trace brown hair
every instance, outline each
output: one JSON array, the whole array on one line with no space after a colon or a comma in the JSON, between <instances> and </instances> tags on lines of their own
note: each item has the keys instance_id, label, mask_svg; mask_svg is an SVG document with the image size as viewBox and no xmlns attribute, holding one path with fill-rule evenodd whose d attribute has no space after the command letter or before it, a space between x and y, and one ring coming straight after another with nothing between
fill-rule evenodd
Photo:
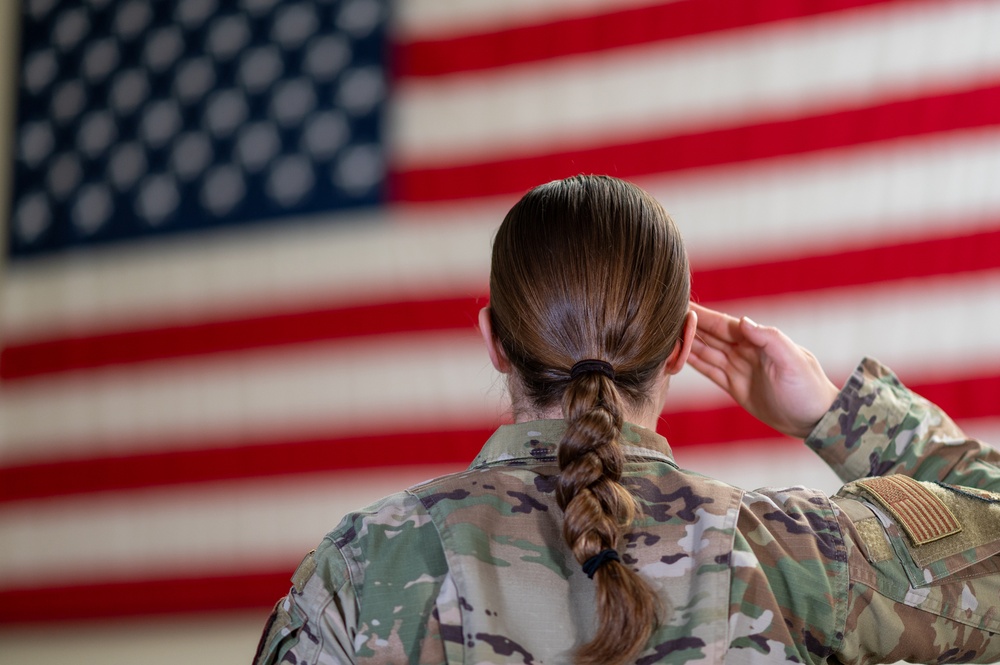
<instances>
[{"instance_id":1,"label":"brown hair","mask_svg":"<svg viewBox=\"0 0 1000 665\"><path fill-rule=\"evenodd\" d=\"M638 406L649 402L651 388L681 334L689 299L689 270L683 244L673 222L656 200L631 183L607 176L578 176L534 187L510 210L497 234L492 253L490 317L495 338L515 370L512 389L540 410L561 402L567 428L559 447L557 500L564 513L563 536L580 564L606 549L616 549L636 510L635 499L620 482L626 460L619 442L625 405ZM658 599L646 582L626 563L610 560L596 570L597 631L592 641L577 650L577 663L623 663L636 658L657 623ZM588 358L610 363L615 378L596 370L570 377L572 365Z\"/></svg>"}]
</instances>

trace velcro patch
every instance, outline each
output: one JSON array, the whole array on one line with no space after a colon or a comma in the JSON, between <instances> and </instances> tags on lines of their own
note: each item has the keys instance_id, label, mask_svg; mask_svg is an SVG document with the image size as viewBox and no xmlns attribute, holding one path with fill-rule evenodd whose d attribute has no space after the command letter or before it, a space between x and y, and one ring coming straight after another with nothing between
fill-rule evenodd
<instances>
[{"instance_id":1,"label":"velcro patch","mask_svg":"<svg viewBox=\"0 0 1000 665\"><path fill-rule=\"evenodd\" d=\"M895 517L914 545L920 546L960 532L962 528L952 512L942 500L917 481L907 476L897 475L867 478L857 481L864 489Z\"/></svg>"},{"instance_id":2,"label":"velcro patch","mask_svg":"<svg viewBox=\"0 0 1000 665\"><path fill-rule=\"evenodd\" d=\"M893 557L893 552L881 524L875 517L853 523L864 546L863 550L867 559L873 563L889 560Z\"/></svg>"},{"instance_id":3,"label":"velcro patch","mask_svg":"<svg viewBox=\"0 0 1000 665\"><path fill-rule=\"evenodd\" d=\"M971 487L959 486L943 483L937 483L955 492L968 496L993 504L1000 504L1000 493L990 491Z\"/></svg>"},{"instance_id":4,"label":"velcro patch","mask_svg":"<svg viewBox=\"0 0 1000 665\"><path fill-rule=\"evenodd\" d=\"M315 558L315 550L312 550L305 556L293 575L291 580L295 591L301 594L306 584L317 568L317 564Z\"/></svg>"}]
</instances>

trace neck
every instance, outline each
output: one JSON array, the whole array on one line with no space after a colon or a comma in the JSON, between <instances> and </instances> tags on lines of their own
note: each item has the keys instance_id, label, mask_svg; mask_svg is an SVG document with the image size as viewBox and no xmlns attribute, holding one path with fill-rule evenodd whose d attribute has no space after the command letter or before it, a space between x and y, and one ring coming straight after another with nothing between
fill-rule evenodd
<instances>
[{"instance_id":1,"label":"neck","mask_svg":"<svg viewBox=\"0 0 1000 665\"><path fill-rule=\"evenodd\" d=\"M669 374L665 371L660 374L651 391L637 408L626 408L623 417L626 422L655 431L663 410L669 388ZM512 413L515 424L536 420L563 419L562 406L556 405L546 408L541 408L524 397L515 373L507 374L512 407Z\"/></svg>"},{"instance_id":2,"label":"neck","mask_svg":"<svg viewBox=\"0 0 1000 665\"><path fill-rule=\"evenodd\" d=\"M512 406L513 418L515 423L522 423L537 420L546 420L563 419L562 408L558 406L542 409L532 404L519 404L515 402ZM649 408L640 410L626 410L622 417L627 422L655 431L662 409L651 406Z\"/></svg>"}]
</instances>

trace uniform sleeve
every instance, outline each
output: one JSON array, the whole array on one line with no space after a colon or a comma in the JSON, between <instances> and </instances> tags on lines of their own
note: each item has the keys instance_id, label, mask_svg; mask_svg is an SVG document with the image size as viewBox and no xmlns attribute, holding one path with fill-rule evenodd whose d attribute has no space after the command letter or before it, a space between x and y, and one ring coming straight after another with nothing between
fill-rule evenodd
<instances>
[{"instance_id":1,"label":"uniform sleeve","mask_svg":"<svg viewBox=\"0 0 1000 665\"><path fill-rule=\"evenodd\" d=\"M806 440L807 445L817 452L846 483L865 477L901 474L925 481L934 481L1000 492L1000 451L967 437L955 423L938 407L904 387L892 372L874 360L865 358L850 378L833 405Z\"/></svg>"},{"instance_id":2,"label":"uniform sleeve","mask_svg":"<svg viewBox=\"0 0 1000 665\"><path fill-rule=\"evenodd\" d=\"M357 624L356 597L342 558L328 539L317 550L308 554L292 577L292 587L286 597L278 601L264 629L254 663L258 665L269 665L286 662L301 665L355 663L353 643Z\"/></svg>"}]
</instances>

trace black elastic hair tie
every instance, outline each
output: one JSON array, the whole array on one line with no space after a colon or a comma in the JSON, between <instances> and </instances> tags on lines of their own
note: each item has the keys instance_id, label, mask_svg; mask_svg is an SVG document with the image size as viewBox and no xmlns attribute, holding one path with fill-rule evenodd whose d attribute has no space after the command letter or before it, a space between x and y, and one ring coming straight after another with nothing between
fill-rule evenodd
<instances>
[{"instance_id":1,"label":"black elastic hair tie","mask_svg":"<svg viewBox=\"0 0 1000 665\"><path fill-rule=\"evenodd\" d=\"M601 373L613 381L615 378L615 372L612 366L606 361L591 359L585 359L574 364L570 370L570 379L576 379L580 374L594 372Z\"/></svg>"},{"instance_id":2,"label":"black elastic hair tie","mask_svg":"<svg viewBox=\"0 0 1000 665\"><path fill-rule=\"evenodd\" d=\"M596 555L586 560L582 565L583 572L587 574L588 578L591 580L598 569L610 559L620 563L620 558L618 552L614 549L604 549Z\"/></svg>"}]
</instances>

